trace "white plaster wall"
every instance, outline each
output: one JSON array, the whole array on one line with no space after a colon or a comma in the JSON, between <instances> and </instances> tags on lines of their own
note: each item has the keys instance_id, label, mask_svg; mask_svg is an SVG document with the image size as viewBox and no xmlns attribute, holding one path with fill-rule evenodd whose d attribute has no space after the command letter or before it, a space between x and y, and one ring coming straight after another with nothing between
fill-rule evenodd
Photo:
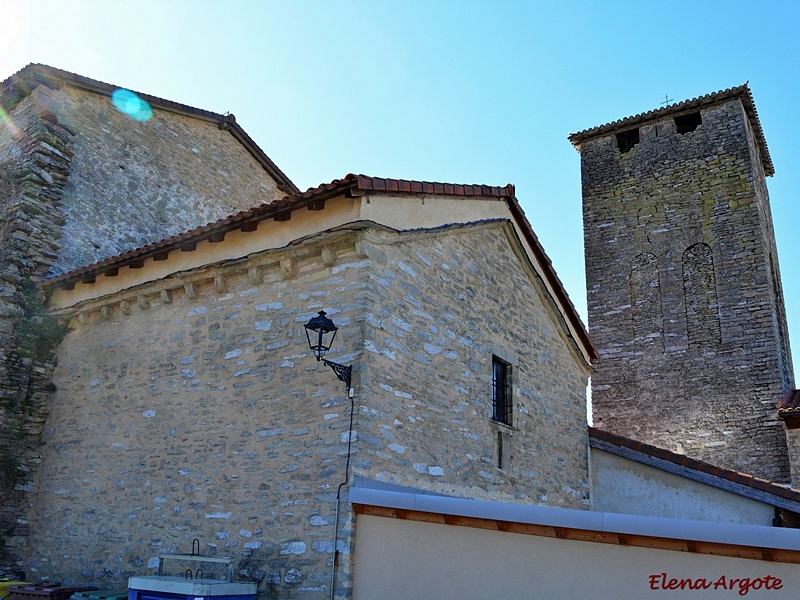
<instances>
[{"instance_id":1,"label":"white plaster wall","mask_svg":"<svg viewBox=\"0 0 800 600\"><path fill-rule=\"evenodd\" d=\"M800 572L797 565L637 547L559 539L471 528L359 515L357 520L354 583L354 600L434 599L439 600L535 599L554 600L594 599L637 600L649 598L683 598L724 600L743 597L781 599L796 598ZM701 578L716 583L724 576L727 587L731 579L777 577L781 579L780 589L749 589L742 595L737 583L733 589L716 588L689 590L651 589L651 576L656 576L656 586L661 587L661 573L666 573L666 579Z\"/></svg>"},{"instance_id":2,"label":"white plaster wall","mask_svg":"<svg viewBox=\"0 0 800 600\"><path fill-rule=\"evenodd\" d=\"M742 524L749 524L771 526L775 514L772 506L647 466L592 447L590 455L593 492L593 507L595 511Z\"/></svg>"}]
</instances>

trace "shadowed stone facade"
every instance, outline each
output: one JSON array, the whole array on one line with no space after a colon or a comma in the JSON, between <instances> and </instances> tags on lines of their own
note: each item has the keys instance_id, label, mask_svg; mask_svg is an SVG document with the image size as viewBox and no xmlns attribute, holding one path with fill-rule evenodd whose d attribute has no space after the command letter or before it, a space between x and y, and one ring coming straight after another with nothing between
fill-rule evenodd
<instances>
[{"instance_id":1,"label":"shadowed stone facade","mask_svg":"<svg viewBox=\"0 0 800 600\"><path fill-rule=\"evenodd\" d=\"M793 386L791 361L775 243L765 180L772 168L749 91L745 86L571 136L581 153L589 331L602 356L591 382L594 424L635 439L778 482L790 481L785 432L775 410L783 392Z\"/></svg>"},{"instance_id":2,"label":"shadowed stone facade","mask_svg":"<svg viewBox=\"0 0 800 600\"><path fill-rule=\"evenodd\" d=\"M10 563L18 565L29 529L26 504L33 490L32 479L41 461L39 450L42 425L48 413L54 350L63 332L44 310L44 298L37 286L58 257L60 229L65 220L61 207L74 147L74 132L58 123L57 117L33 100L0 124L0 575L6 572Z\"/></svg>"},{"instance_id":3,"label":"shadowed stone facade","mask_svg":"<svg viewBox=\"0 0 800 600\"><path fill-rule=\"evenodd\" d=\"M38 284L45 278L134 249L263 202L269 202L296 188L289 180L268 172L269 160L240 135L233 119L172 103L160 104L153 99L153 117L142 123L116 110L109 96L115 87L51 68L33 64L0 84L0 104L5 116L0 120L0 457L0 575L20 570L29 526L26 510L35 489L33 481L41 460L41 430L49 410L54 349L64 331L46 313Z\"/></svg>"}]
</instances>

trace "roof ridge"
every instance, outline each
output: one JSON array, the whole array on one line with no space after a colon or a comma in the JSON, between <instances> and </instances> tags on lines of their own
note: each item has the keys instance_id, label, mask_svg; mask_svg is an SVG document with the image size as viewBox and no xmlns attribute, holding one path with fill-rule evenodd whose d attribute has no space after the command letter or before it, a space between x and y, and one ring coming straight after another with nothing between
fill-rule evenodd
<instances>
[{"instance_id":1,"label":"roof ridge","mask_svg":"<svg viewBox=\"0 0 800 600\"><path fill-rule=\"evenodd\" d=\"M483 184L465 184L389 178L374 177L362 174L355 175L351 173L346 176L357 181L358 189L368 191L380 191L410 193L427 193L451 195L487 195L501 197L510 197L515 195L515 186L509 183L504 186L490 186Z\"/></svg>"},{"instance_id":2,"label":"roof ridge","mask_svg":"<svg viewBox=\"0 0 800 600\"><path fill-rule=\"evenodd\" d=\"M23 98L30 94L37 85L60 81L96 93L110 96L116 89L130 89L119 86L39 63L30 63L0 83L0 107L7 111ZM299 192L298 188L252 139L236 121L235 115L229 114L224 115L137 91L130 90L151 104L163 110L216 123L221 130L228 131L251 155L277 183L279 188L287 192Z\"/></svg>"},{"instance_id":3,"label":"roof ridge","mask_svg":"<svg viewBox=\"0 0 800 600\"><path fill-rule=\"evenodd\" d=\"M691 98L656 109L653 109L617 119L597 126L592 127L569 134L568 139L573 140L573 138L583 138L597 130L601 130L613 126L626 124L632 120L647 118L657 117L663 114L669 114L694 103L715 99L721 95L735 95L749 89L748 84L746 83L741 85Z\"/></svg>"},{"instance_id":4,"label":"roof ridge","mask_svg":"<svg viewBox=\"0 0 800 600\"><path fill-rule=\"evenodd\" d=\"M173 101L118 85L91 78L69 71L41 63L30 63L0 83L0 95L7 93L13 86L23 83L25 79L34 79L37 75L45 79L61 79L97 93L109 94L118 89L127 89L148 100L168 110L182 109L181 112L187 112L199 116L207 116L217 120L225 120L233 115L225 115ZM32 90L27 90L26 95Z\"/></svg>"}]
</instances>

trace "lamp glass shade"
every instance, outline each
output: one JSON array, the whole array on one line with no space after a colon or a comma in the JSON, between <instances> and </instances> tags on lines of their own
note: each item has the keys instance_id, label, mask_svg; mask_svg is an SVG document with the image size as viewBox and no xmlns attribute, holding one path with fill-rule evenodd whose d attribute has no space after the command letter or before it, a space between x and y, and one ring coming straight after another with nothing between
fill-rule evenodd
<instances>
[{"instance_id":1,"label":"lamp glass shade","mask_svg":"<svg viewBox=\"0 0 800 600\"><path fill-rule=\"evenodd\" d=\"M308 340L309 346L318 360L329 351L333 343L338 328L331 319L327 318L325 311L319 311L318 315L310 319L308 323L304 325Z\"/></svg>"}]
</instances>

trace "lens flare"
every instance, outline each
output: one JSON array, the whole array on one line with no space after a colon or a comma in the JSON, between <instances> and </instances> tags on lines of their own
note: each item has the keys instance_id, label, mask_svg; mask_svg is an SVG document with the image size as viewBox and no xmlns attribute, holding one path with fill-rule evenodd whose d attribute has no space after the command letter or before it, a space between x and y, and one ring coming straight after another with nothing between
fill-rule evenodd
<instances>
[{"instance_id":1,"label":"lens flare","mask_svg":"<svg viewBox=\"0 0 800 600\"><path fill-rule=\"evenodd\" d=\"M138 121L144 122L151 118L153 113L149 103L130 90L124 89L117 89L112 94L112 102L119 111Z\"/></svg>"},{"instance_id":2,"label":"lens flare","mask_svg":"<svg viewBox=\"0 0 800 600\"><path fill-rule=\"evenodd\" d=\"M4 125L8 127L10 131L13 138L17 139L21 136L21 132L14 122L4 109L0 105L0 126Z\"/></svg>"}]
</instances>

